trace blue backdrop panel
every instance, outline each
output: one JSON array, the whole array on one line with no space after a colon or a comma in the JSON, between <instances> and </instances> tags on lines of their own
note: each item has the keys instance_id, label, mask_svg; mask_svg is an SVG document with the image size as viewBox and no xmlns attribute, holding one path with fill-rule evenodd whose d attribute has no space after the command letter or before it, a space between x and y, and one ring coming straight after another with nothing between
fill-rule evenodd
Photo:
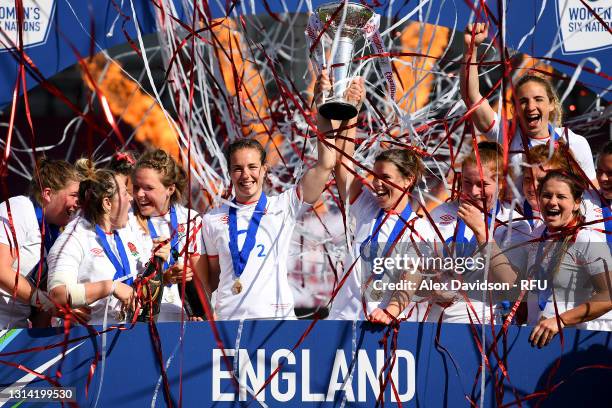
<instances>
[{"instance_id":1,"label":"blue backdrop panel","mask_svg":"<svg viewBox=\"0 0 612 408\"><path fill-rule=\"evenodd\" d=\"M612 60L612 37L578 0L556 0L550 1L536 0L530 1L486 2L494 19L500 21L501 14L497 8L499 3L508 3L505 12L507 47L538 57L548 57L558 59L570 64L552 62L554 67L569 75L573 74L575 67L571 65L583 62L590 68L596 67L592 60L585 61L586 57L597 58L604 73ZM44 0L54 6L46 40L26 49L27 54L47 78L76 62L77 56L70 47L70 42L82 56L88 56L92 47L95 53L113 46L127 42L126 35L121 31L124 27L128 36L135 40L136 33L132 10L133 4L141 32L147 34L155 31L154 6L148 0L116 1L116 6L121 8L121 16L109 0L76 1L72 0ZM410 19L449 27L462 32L471 15L472 11L464 1L423 0L419 2L391 2L393 9L389 10L389 2L383 1L375 10L383 16L383 27L390 22L385 17L392 17L396 21L410 14ZM204 2L213 17L231 16L235 17L241 14L266 14L270 12L307 12L307 2L295 0L270 0L268 1L238 1L231 10L224 7L235 2ZM14 53L5 50L0 52L0 107L10 103L18 68ZM579 80L598 94L611 87L609 78L582 71ZM612 2L608 0L587 1L609 26L612 21ZM180 1L174 1L180 18L190 26L191 12L183 9ZM560 39L564 36L566 41L577 41L580 49L566 50ZM579 24L583 27L592 27L592 32L580 34L576 28ZM12 21L0 14L0 28ZM27 82L28 90L38 84L30 76ZM314 0L310 3L315 7L326 0ZM567 17L560 24L562 14ZM482 15L480 21L486 21Z\"/></svg>"},{"instance_id":2,"label":"blue backdrop panel","mask_svg":"<svg viewBox=\"0 0 612 408\"><path fill-rule=\"evenodd\" d=\"M383 363L384 351L381 341L387 329L365 323L346 322L320 321L288 360L284 358L309 326L309 321L251 321L240 327L238 322L218 323L226 352L233 355L240 330L239 359L229 358L230 365L234 365L246 389L258 389L279 362L286 364L262 394L267 406L338 406L346 394L348 406L374 406L378 383L375 377ZM505 353L510 381L504 381L502 400L506 403L565 380L550 396L546 403L552 406L598 406L609 399L608 387L612 382L612 371L601 366L612 367L612 349L610 333L565 330L565 346L562 351L558 337L545 349L533 349L528 342L530 328L511 327L505 342L498 342L498 352ZM466 395L479 400L481 379L477 378L480 356L469 326L450 324L442 326L439 347L435 342L437 324L403 323L397 339L396 386L406 406L468 406ZM84 328L73 329L69 338L87 337L68 345L69 352L62 363L62 385L76 387L79 405L92 406L101 382L102 389L98 406L149 406L155 394L157 406L165 406L158 361L153 349L148 325L139 325L128 331L113 331L107 335L107 356L102 380L102 362L99 362L87 397L85 386L90 364L101 344L101 338L88 337ZM249 401L257 405L245 390L242 399L231 380L229 371L208 323L187 323L181 352L178 341L181 324L166 323L158 325L162 341L164 361L170 360L168 371L171 397L175 406L179 398L179 378L182 365L183 406L239 406ZM6 334L0 341L0 361L17 362L35 370L61 354L61 347L27 354L10 354L23 349L62 342L63 336L52 330L21 330ZM1 364L0 369L0 390L21 379L26 372ZM485 406L497 406L491 374L486 375ZM333 391L339 388L351 367L352 376L344 391ZM58 366L55 362L44 373L54 376ZM548 379L558 357L561 364L553 377ZM27 387L42 387L45 383L35 379ZM385 392L385 402L392 402L391 386ZM489 355L497 376L502 376L494 358ZM600 366L577 371L581 366Z\"/></svg>"}]
</instances>

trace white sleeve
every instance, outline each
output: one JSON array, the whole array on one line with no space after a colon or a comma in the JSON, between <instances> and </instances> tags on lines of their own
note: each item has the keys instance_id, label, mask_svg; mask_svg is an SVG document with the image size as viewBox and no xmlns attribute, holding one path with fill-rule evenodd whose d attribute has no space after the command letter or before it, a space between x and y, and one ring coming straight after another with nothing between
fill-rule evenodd
<instances>
[{"instance_id":1,"label":"white sleeve","mask_svg":"<svg viewBox=\"0 0 612 408\"><path fill-rule=\"evenodd\" d=\"M79 240L75 235L73 231L68 232L64 231L56 241L50 251L47 257L48 271L48 289L49 291L58 286L65 285L68 287L78 284L78 273L81 262L84 260L85 254L82 246Z\"/></svg>"},{"instance_id":2,"label":"white sleeve","mask_svg":"<svg viewBox=\"0 0 612 408\"><path fill-rule=\"evenodd\" d=\"M358 196L352 204L350 204L349 211L349 216L358 220L372 217L372 211L377 209L378 205L375 200L372 193L370 192L368 188L364 186Z\"/></svg>"},{"instance_id":3,"label":"white sleeve","mask_svg":"<svg viewBox=\"0 0 612 408\"><path fill-rule=\"evenodd\" d=\"M200 254L204 255L213 256L218 256L218 251L215 245L211 217L209 216L204 216L202 220L201 237L202 237L201 242Z\"/></svg>"},{"instance_id":4,"label":"white sleeve","mask_svg":"<svg viewBox=\"0 0 612 408\"><path fill-rule=\"evenodd\" d=\"M591 180L596 179L596 173L591 148L588 142L585 138L581 136L575 135L576 137L572 138L569 146L577 162L581 167L587 177Z\"/></svg>"},{"instance_id":5,"label":"white sleeve","mask_svg":"<svg viewBox=\"0 0 612 408\"><path fill-rule=\"evenodd\" d=\"M498 116L497 112L494 112L494 116L493 120L488 129L483 132L483 135L489 140L494 141L498 141L499 136L500 132L499 116Z\"/></svg>"},{"instance_id":6,"label":"white sleeve","mask_svg":"<svg viewBox=\"0 0 612 408\"><path fill-rule=\"evenodd\" d=\"M306 203L304 203L303 198L303 194L302 190L301 185L298 184L285 191L279 195L279 199L283 200L287 207L286 207L292 217L297 218L304 210L308 208Z\"/></svg>"},{"instance_id":7,"label":"white sleeve","mask_svg":"<svg viewBox=\"0 0 612 408\"><path fill-rule=\"evenodd\" d=\"M16 207L14 202L10 203L11 213L11 219L9 219L7 208L7 203L5 200L0 206L0 244L4 244L13 248L17 246L18 242L14 242L13 233L11 229L11 225L13 226L15 233L15 237L18 241L21 237L25 238L28 234L28 221L24 216L22 208Z\"/></svg>"},{"instance_id":8,"label":"white sleeve","mask_svg":"<svg viewBox=\"0 0 612 408\"><path fill-rule=\"evenodd\" d=\"M582 232L577 238L575 244L577 257L576 262L582 264L587 272L592 276L600 274L612 269L612 259L609 246L603 233L588 229L580 232Z\"/></svg>"}]
</instances>

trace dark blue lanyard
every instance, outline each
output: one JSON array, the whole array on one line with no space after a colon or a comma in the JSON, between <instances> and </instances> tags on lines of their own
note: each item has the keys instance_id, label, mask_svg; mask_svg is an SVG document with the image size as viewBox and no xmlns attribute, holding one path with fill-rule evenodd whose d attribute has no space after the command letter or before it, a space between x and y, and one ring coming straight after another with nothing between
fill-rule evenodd
<instances>
[{"instance_id":1,"label":"dark blue lanyard","mask_svg":"<svg viewBox=\"0 0 612 408\"><path fill-rule=\"evenodd\" d=\"M533 210L531 206L527 200L524 200L523 210L524 214L524 216L528 222L532 229L533 229L534 225L534 215Z\"/></svg>"},{"instance_id":2,"label":"dark blue lanyard","mask_svg":"<svg viewBox=\"0 0 612 408\"><path fill-rule=\"evenodd\" d=\"M552 292L551 284L548 280L549 268L552 261L553 256L550 257L548 264L545 269L542 265L543 261L543 251L547 236L547 228L545 228L541 236L541 241L539 244L535 259L535 263L534 264L537 269L535 278L539 281L547 281L546 289L542 290L538 289L538 303L540 310L544 310L545 307Z\"/></svg>"},{"instance_id":3,"label":"dark blue lanyard","mask_svg":"<svg viewBox=\"0 0 612 408\"><path fill-rule=\"evenodd\" d=\"M548 130L550 137L554 143L555 142L559 139L559 136L555 131L552 125L549 122L548 126ZM531 138L528 138L528 148L531 149L532 147Z\"/></svg>"},{"instance_id":4,"label":"dark blue lanyard","mask_svg":"<svg viewBox=\"0 0 612 408\"><path fill-rule=\"evenodd\" d=\"M178 223L175 206L171 206L169 211L170 213L170 222L171 248L175 253L179 251L178 244ZM159 237L150 218L148 218L147 221L149 232L151 239L154 239ZM163 269L166 270L176 262L175 256L169 256L167 261L164 264Z\"/></svg>"},{"instance_id":5,"label":"dark blue lanyard","mask_svg":"<svg viewBox=\"0 0 612 408\"><path fill-rule=\"evenodd\" d=\"M381 209L378 213L370 236L360 245L362 260L369 262L373 261L374 257L379 256L378 251L378 239L383 218L385 214L384 210ZM401 231L403 230L411 215L412 211L411 205L409 202L399 216L394 225L390 234L387 239L384 249L380 256L385 257L387 256L391 246L395 244ZM370 248L369 255L366 255L364 248L370 242Z\"/></svg>"},{"instance_id":6,"label":"dark blue lanyard","mask_svg":"<svg viewBox=\"0 0 612 408\"><path fill-rule=\"evenodd\" d=\"M45 235L44 240L44 244L47 254L50 250L60 233L60 229L58 226L47 223L43 216L43 210L35 201L31 199L32 203L33 204L41 235L42 235L43 231L43 226L44 224Z\"/></svg>"},{"instance_id":7,"label":"dark blue lanyard","mask_svg":"<svg viewBox=\"0 0 612 408\"><path fill-rule=\"evenodd\" d=\"M261 219L264 214L267 202L266 194L262 192L248 226L244 243L241 250L238 249L238 244L237 237L238 233L237 228L237 209L234 205L229 208L229 247L235 276L240 277L244 270L250 255L255 245L255 240ZM235 198L232 202L236 203Z\"/></svg>"},{"instance_id":8,"label":"dark blue lanyard","mask_svg":"<svg viewBox=\"0 0 612 408\"><path fill-rule=\"evenodd\" d=\"M113 280L116 280L125 276L129 276L131 273L131 269L125 248L117 230L113 232L117 249L121 260L120 262L111 249L106 237L106 234L98 224L95 227L96 234L105 253L113 265L116 271ZM134 281L131 277L123 282L131 286Z\"/></svg>"},{"instance_id":9,"label":"dark blue lanyard","mask_svg":"<svg viewBox=\"0 0 612 408\"><path fill-rule=\"evenodd\" d=\"M457 227L455 235L449 238L445 241L447 245L449 245L454 242L455 244L455 256L460 257L464 257L472 255L475 251L477 247L476 237L474 233L471 239L467 240L465 237L466 224L462 219L457 216ZM495 204L495 212L496 218L502 206L497 201ZM490 212L487 216L488 223L487 224L487 230L492 220L492 216ZM444 248L444 256L449 256ZM458 250L457 245L460 249Z\"/></svg>"}]
</instances>

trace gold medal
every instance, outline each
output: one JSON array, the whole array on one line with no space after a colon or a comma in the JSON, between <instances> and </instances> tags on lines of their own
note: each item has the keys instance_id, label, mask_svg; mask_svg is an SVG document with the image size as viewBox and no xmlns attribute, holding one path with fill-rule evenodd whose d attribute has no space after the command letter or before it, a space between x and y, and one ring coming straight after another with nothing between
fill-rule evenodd
<instances>
[{"instance_id":1,"label":"gold medal","mask_svg":"<svg viewBox=\"0 0 612 408\"><path fill-rule=\"evenodd\" d=\"M236 295L242 292L242 285L239 280L240 279L236 279L232 287L232 292L235 296Z\"/></svg>"},{"instance_id":2,"label":"gold medal","mask_svg":"<svg viewBox=\"0 0 612 408\"><path fill-rule=\"evenodd\" d=\"M371 297L373 301L379 301L382 299L383 295L382 291L380 290L372 289L370 293L370 297Z\"/></svg>"}]
</instances>

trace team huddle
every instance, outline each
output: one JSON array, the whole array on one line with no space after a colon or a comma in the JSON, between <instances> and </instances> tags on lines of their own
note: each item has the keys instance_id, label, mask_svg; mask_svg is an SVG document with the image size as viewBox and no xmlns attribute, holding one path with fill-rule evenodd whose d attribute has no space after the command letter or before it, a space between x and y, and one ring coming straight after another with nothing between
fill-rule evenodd
<instances>
[{"instance_id":1,"label":"team huddle","mask_svg":"<svg viewBox=\"0 0 612 408\"><path fill-rule=\"evenodd\" d=\"M194 282L211 319L296 319L287 261L294 228L334 180L340 208L346 215L346 230L349 249L332 291L329 319L364 320L386 324L398 320L469 323L493 322L500 304L510 303L508 321L533 325L532 343L545 346L563 326L612 331L611 269L612 227L612 143L606 144L595 162L587 139L561 126L561 105L552 85L543 77L527 74L515 84L515 116L507 152L500 145L503 122L479 91L476 52L466 51L461 79L462 96L476 128L489 140L473 145L473 151L462 161L460 183L450 200L429 211L415 193L424 178L425 169L417 149L384 148L366 173L355 166L356 118L337 124L317 114L317 161L294 186L276 195L266 195L263 188L267 170L266 151L255 139L241 139L230 144L225 155L234 197L202 215L184 205L188 179L184 168L163 150L150 150L137 157L129 152L117 153L104 169L83 158L73 165L60 160L39 159L31 184L30 196L14 196L0 205L0 328L43 326L62 318L90 324L117 324L131 321L135 310L151 301L151 270L159 275L159 306L150 316L158 321L202 320L207 315L184 311L184 286ZM391 274L383 279L406 283L404 289L379 291L378 260L397 256L411 261L410 273ZM503 284L515 289L493 294L479 289L447 290L446 283L457 280L468 283L483 281ZM485 260L452 268L429 268L413 260L429 258ZM365 99L364 81L357 77L348 88L345 99L359 107ZM466 50L486 39L487 27L480 24L466 29ZM332 85L323 73L314 94L318 100ZM520 281L546 281L544 286L521 290Z\"/></svg>"}]
</instances>

